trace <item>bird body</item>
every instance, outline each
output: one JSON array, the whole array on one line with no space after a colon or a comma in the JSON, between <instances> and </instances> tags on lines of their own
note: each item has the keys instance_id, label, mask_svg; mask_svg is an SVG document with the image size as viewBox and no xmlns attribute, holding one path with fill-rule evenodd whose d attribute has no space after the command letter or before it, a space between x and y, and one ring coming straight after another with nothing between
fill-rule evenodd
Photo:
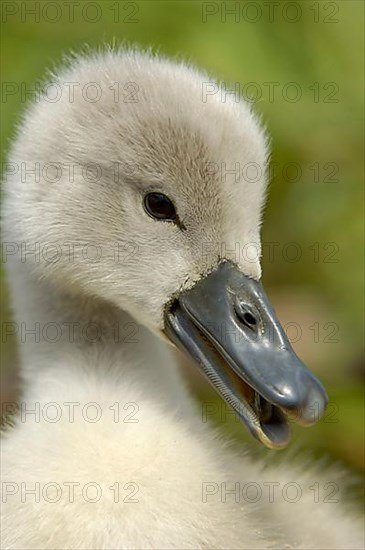
<instances>
[{"instance_id":1,"label":"bird body","mask_svg":"<svg viewBox=\"0 0 365 550\"><path fill-rule=\"evenodd\" d=\"M260 279L260 222L266 187L267 138L248 105L229 97L224 101L216 94L203 100L202 89L212 78L189 66L140 52L117 50L77 58L52 81L62 92L58 103L44 99L28 108L10 153L11 172L6 181L3 224L7 257L7 270L16 324L30 331L20 345L23 393L15 425L4 432L2 443L2 548L21 549L253 548L352 549L363 547L360 521L344 506L338 475L269 462L256 461L248 452L230 443L203 419L179 371L176 353L163 334L165 306L179 290L188 291L223 259L236 242L256 248L256 259L243 255L233 260L248 277ZM175 198L180 223L158 222L144 213L141 195L152 188ZM235 181L235 174L222 174L222 167L232 167L239 158L240 167L258 166L256 181ZM335 484L337 502L325 502L327 483ZM313 488L317 482L320 498Z\"/></svg>"}]
</instances>

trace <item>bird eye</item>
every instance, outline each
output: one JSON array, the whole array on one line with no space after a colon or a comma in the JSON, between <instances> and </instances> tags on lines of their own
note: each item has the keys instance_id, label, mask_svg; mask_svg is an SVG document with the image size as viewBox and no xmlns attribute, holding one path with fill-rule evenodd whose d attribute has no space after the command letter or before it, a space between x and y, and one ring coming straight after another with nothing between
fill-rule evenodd
<instances>
[{"instance_id":1,"label":"bird eye","mask_svg":"<svg viewBox=\"0 0 365 550\"><path fill-rule=\"evenodd\" d=\"M152 217L159 220L169 220L173 221L177 218L175 207L171 200L165 195L161 193L156 192L152 192L145 195L144 200L144 207L147 213Z\"/></svg>"}]
</instances>

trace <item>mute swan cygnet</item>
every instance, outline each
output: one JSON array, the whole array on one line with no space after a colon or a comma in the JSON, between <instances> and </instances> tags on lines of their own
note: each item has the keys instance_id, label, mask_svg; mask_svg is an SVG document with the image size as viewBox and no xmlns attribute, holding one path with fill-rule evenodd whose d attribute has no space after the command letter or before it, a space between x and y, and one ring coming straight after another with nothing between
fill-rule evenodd
<instances>
[{"instance_id":1,"label":"mute swan cygnet","mask_svg":"<svg viewBox=\"0 0 365 550\"><path fill-rule=\"evenodd\" d=\"M6 177L3 222L7 271L17 327L28 332L21 342L23 398L13 427L7 429L2 440L2 549L256 549L260 548L351 549L363 547L360 521L345 507L340 491L326 501L335 474L283 465L262 464L242 449L231 449L209 424L205 423L178 370L173 343L190 356L257 439L270 448L282 448L289 442L288 415L308 426L323 414L327 399L324 389L294 354L260 284L260 225L266 187L267 138L249 106L216 85L209 76L188 65L137 51L107 51L75 58L26 112L11 150Z\"/></svg>"}]
</instances>

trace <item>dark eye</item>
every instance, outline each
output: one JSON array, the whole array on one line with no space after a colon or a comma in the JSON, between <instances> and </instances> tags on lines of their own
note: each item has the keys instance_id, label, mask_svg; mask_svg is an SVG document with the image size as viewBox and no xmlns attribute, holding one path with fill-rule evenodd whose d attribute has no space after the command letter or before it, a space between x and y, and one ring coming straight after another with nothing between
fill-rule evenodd
<instances>
[{"instance_id":1,"label":"dark eye","mask_svg":"<svg viewBox=\"0 0 365 550\"><path fill-rule=\"evenodd\" d=\"M144 200L144 205L145 209L150 216L156 219L161 220L175 220L177 216L176 213L175 207L171 200L165 195L161 193L156 192L152 192L145 195Z\"/></svg>"}]
</instances>

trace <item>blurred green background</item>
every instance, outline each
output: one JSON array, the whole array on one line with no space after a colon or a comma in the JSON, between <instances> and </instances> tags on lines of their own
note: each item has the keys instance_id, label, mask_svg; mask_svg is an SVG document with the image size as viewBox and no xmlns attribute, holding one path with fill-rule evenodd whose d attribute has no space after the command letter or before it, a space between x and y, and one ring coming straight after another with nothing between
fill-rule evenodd
<instances>
[{"instance_id":1,"label":"blurred green background","mask_svg":"<svg viewBox=\"0 0 365 550\"><path fill-rule=\"evenodd\" d=\"M297 352L326 385L331 403L328 414L318 425L308 430L295 428L295 446L339 460L358 472L362 469L364 451L363 370L364 347L363 334L363 115L363 35L364 3L359 1L321 2L200 2L196 1L86 2L80 0L74 3L50 2L2 2L2 78L4 83L15 83L20 90L2 97L2 156L4 160L19 114L25 106L20 91L23 82L29 88L44 77L46 69L58 64L70 49L77 51L86 44L93 46L124 41L157 48L164 54L188 58L227 83L239 83L241 91L253 101L272 137L272 177L263 233L263 253L264 283ZM16 394L16 341L2 345L2 399L9 402ZM211 418L219 424L222 420L215 396L199 379L192 379L201 399L218 407ZM223 415L223 427L256 448L240 425ZM2 275L2 320L10 319L8 297Z\"/></svg>"}]
</instances>

